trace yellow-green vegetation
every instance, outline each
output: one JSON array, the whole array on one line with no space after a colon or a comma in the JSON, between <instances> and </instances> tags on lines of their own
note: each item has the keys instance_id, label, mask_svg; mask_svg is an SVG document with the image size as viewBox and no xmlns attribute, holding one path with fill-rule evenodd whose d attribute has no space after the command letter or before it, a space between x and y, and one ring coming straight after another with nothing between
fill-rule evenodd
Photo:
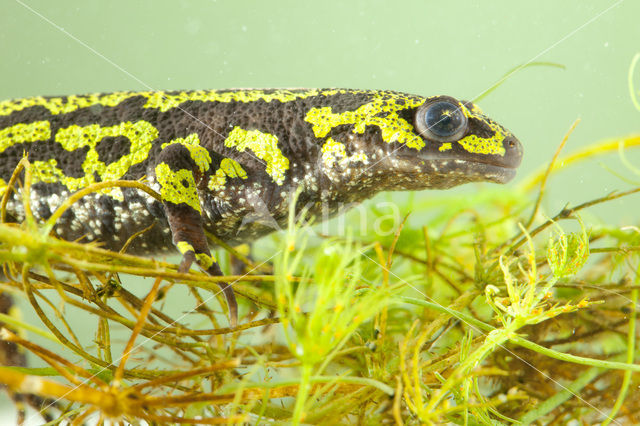
<instances>
[{"instance_id":1,"label":"yellow-green vegetation","mask_svg":"<svg viewBox=\"0 0 640 426\"><path fill-rule=\"evenodd\" d=\"M80 424L90 416L126 423L173 424L488 424L564 424L575 418L587 424L636 424L640 422L640 370L636 330L640 259L640 223L604 223L593 219L590 208L639 193L637 169L628 166L632 187L608 194L596 194L581 204L550 212L542 209L549 185L563 185L558 163L567 166L618 151L624 164L626 152L640 145L640 134L607 140L563 156L564 140L550 163L515 186L488 189L471 195L413 195L399 209L412 214L385 236L351 228L330 238L303 224L306 215L290 215L289 228L273 236L271 247L253 253L257 263L223 243L217 257L228 272L233 256L244 266L243 274L216 278L194 270L181 275L174 263L128 255L106 251L95 244L62 241L50 233L65 209L85 194L121 186L136 187L159 199L159 195L139 182L121 181L91 184L68 199L45 224L38 224L29 213L30 166L23 159L26 220L21 224L6 223L5 211L7 192L0 206L0 257L5 277L0 279L0 289L21 302L26 320L1 313L2 338L28 352L33 367L0 367L0 381L15 392L35 393L52 401L48 410L64 421ZM230 282L241 297L240 326L228 329L217 281ZM371 205L365 223L389 224L384 212ZM15 185L18 170L7 186Z\"/></svg>"}]
</instances>

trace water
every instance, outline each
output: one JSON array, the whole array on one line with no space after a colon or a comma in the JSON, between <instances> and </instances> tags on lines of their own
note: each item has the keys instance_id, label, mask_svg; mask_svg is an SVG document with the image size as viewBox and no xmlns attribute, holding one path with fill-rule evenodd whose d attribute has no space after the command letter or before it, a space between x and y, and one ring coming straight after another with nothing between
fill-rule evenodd
<instances>
[{"instance_id":1,"label":"water","mask_svg":"<svg viewBox=\"0 0 640 426\"><path fill-rule=\"evenodd\" d=\"M640 2L629 0L511 2L507 0L438 2L419 0L390 2L376 1L171 1L167 0L88 2L73 0L62 2L0 0L0 99L40 95L59 95L118 90L256 87L336 87L392 89L426 95L445 94L473 100L514 67L532 61L550 61L566 67L530 67L514 75L479 104L488 114L511 129L525 145L525 158L515 182L547 163L574 119L582 120L566 146L566 153L604 139L640 133L640 112L633 108L627 88L627 71L633 55L640 51ZM611 169L639 182L614 155L587 161L551 179L550 198L542 205L551 216L568 203L575 204L632 186L612 174ZM640 198L638 194L592 212L620 225L636 224ZM640 155L630 151L627 158L639 168ZM640 70L636 71L636 85L640 87Z\"/></svg>"}]
</instances>

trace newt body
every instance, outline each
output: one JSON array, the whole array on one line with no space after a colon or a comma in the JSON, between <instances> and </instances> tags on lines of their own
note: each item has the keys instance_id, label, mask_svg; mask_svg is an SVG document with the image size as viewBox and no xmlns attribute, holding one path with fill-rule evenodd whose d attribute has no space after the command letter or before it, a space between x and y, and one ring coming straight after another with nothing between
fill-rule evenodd
<instances>
[{"instance_id":1,"label":"newt body","mask_svg":"<svg viewBox=\"0 0 640 426\"><path fill-rule=\"evenodd\" d=\"M253 240L286 224L291 192L301 189L297 208L308 207L314 215L324 217L385 190L443 189L474 181L506 182L513 177L522 157L522 146L510 132L483 114L476 105L445 96L423 97L394 92L338 89L296 89L165 92L129 92L50 98L40 97L0 102L0 196L5 193L13 170L26 151L33 168L32 209L35 216L45 221L70 194L93 183L121 179L143 181L162 195L163 203L136 189L114 188L85 196L63 215L54 229L58 235L69 240L99 241L107 248L118 251L132 234L154 224L152 228L132 241L128 252L150 254L177 248L184 255L180 270L186 271L194 261L212 275L222 274L211 254L203 228L229 243ZM17 222L23 219L20 188L13 188L8 206L8 214ZM224 287L233 321L236 303L230 287Z\"/></svg>"}]
</instances>

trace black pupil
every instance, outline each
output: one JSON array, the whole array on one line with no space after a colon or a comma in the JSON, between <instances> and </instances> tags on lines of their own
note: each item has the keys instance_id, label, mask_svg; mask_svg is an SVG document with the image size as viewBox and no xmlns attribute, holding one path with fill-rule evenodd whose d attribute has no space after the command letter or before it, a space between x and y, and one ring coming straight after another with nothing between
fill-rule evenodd
<instances>
[{"instance_id":1,"label":"black pupil","mask_svg":"<svg viewBox=\"0 0 640 426\"><path fill-rule=\"evenodd\" d=\"M449 102L439 102L434 104L427 110L425 118L426 124L429 130L437 136L446 137L455 134L463 124L463 118L462 113L457 106Z\"/></svg>"}]
</instances>

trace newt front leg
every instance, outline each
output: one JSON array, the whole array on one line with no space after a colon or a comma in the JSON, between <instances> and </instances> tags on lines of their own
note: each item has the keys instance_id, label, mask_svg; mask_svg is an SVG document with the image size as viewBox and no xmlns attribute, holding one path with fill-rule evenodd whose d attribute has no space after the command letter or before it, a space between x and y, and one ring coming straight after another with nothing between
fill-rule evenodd
<instances>
[{"instance_id":1,"label":"newt front leg","mask_svg":"<svg viewBox=\"0 0 640 426\"><path fill-rule=\"evenodd\" d=\"M222 272L215 258L211 255L203 228L201 207L197 189L200 182L211 166L211 158L208 151L197 143L191 143L187 140L179 140L163 145L163 149L160 153L155 168L156 179L159 184L165 210L171 230L174 243L183 256L179 269L180 272L187 272L194 261L211 276L221 276ZM237 304L232 287L228 283L220 282L219 284L225 296L229 311L230 325L234 328L237 324Z\"/></svg>"}]
</instances>

